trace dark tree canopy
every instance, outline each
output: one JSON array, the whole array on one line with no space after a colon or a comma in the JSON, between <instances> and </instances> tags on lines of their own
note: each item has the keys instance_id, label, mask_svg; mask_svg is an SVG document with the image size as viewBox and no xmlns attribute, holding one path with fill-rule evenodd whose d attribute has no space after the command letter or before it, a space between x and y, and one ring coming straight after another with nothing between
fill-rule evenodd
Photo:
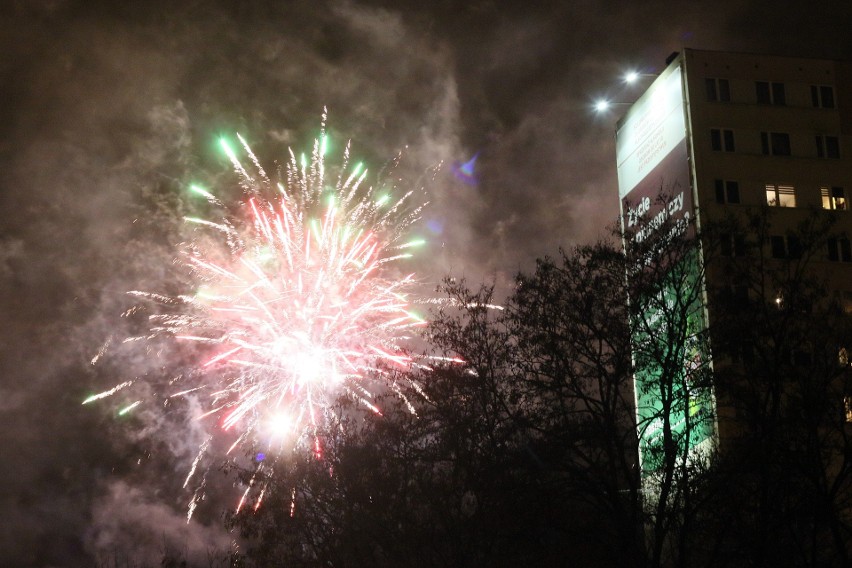
<instances>
[{"instance_id":1,"label":"dark tree canopy","mask_svg":"<svg viewBox=\"0 0 852 568\"><path fill-rule=\"evenodd\" d=\"M465 282L447 280L440 289L446 300L435 313L426 338L435 354L464 359L464 363L437 362L430 370L413 369L395 376L404 399L391 392L381 398L382 416L371 415L349 400L340 400L339 422L328 425L324 457L298 451L278 457L260 508L233 515L228 522L247 539L241 562L248 566L829 566L849 565L851 472L846 382L849 365L842 348L851 343L849 319L811 265L833 232L814 220L796 231L801 254L782 260L767 258L764 236L771 219L762 214L742 228L732 219L695 233L662 226L655 236L623 251L620 239L562 252L559 258L540 259L533 274L518 274L514 291L497 309L492 287L468 288ZM730 255L728 235L741 229L750 236L742 256Z\"/></svg>"}]
</instances>

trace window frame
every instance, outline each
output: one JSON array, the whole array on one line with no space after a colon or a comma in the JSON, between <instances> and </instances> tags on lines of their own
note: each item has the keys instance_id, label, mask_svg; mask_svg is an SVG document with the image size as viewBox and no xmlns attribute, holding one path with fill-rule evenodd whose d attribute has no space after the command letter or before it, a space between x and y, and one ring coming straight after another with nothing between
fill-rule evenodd
<instances>
[{"instance_id":1,"label":"window frame","mask_svg":"<svg viewBox=\"0 0 852 568\"><path fill-rule=\"evenodd\" d=\"M810 85L811 95L811 99L813 108L832 109L836 109L836 100L834 86L832 85Z\"/></svg>"},{"instance_id":2,"label":"window frame","mask_svg":"<svg viewBox=\"0 0 852 568\"><path fill-rule=\"evenodd\" d=\"M757 104L761 105L782 106L786 106L786 90L785 83L781 82L763 81L755 81L755 89ZM765 91L761 89L765 86Z\"/></svg>"},{"instance_id":3,"label":"window frame","mask_svg":"<svg viewBox=\"0 0 852 568\"><path fill-rule=\"evenodd\" d=\"M769 237L771 254L772 258L777 259L783 259L787 258L786 238L782 235L772 235Z\"/></svg>"},{"instance_id":4,"label":"window frame","mask_svg":"<svg viewBox=\"0 0 852 568\"><path fill-rule=\"evenodd\" d=\"M735 152L735 138L733 129L717 128L710 128L711 148L713 151L724 152Z\"/></svg>"},{"instance_id":5,"label":"window frame","mask_svg":"<svg viewBox=\"0 0 852 568\"><path fill-rule=\"evenodd\" d=\"M731 102L730 85L729 80L725 78L706 77L705 80L705 97L708 102Z\"/></svg>"},{"instance_id":6,"label":"window frame","mask_svg":"<svg viewBox=\"0 0 852 568\"><path fill-rule=\"evenodd\" d=\"M828 254L827 257L830 262L835 262L852 263L852 243L849 238L843 237L832 237L827 239Z\"/></svg>"},{"instance_id":7,"label":"window frame","mask_svg":"<svg viewBox=\"0 0 852 568\"><path fill-rule=\"evenodd\" d=\"M765 184L766 198L766 205L770 207L792 208L796 208L796 188L792 185L772 183Z\"/></svg>"},{"instance_id":8,"label":"window frame","mask_svg":"<svg viewBox=\"0 0 852 568\"><path fill-rule=\"evenodd\" d=\"M714 185L716 197L716 203L725 205L734 204L740 204L741 200L738 181L721 179L714 179Z\"/></svg>"},{"instance_id":9,"label":"window frame","mask_svg":"<svg viewBox=\"0 0 852 568\"><path fill-rule=\"evenodd\" d=\"M781 156L788 157L792 155L792 147L789 133L783 132L761 131L761 151L763 155L772 156Z\"/></svg>"},{"instance_id":10,"label":"window frame","mask_svg":"<svg viewBox=\"0 0 852 568\"><path fill-rule=\"evenodd\" d=\"M771 254L773 259L788 260L801 258L803 253L803 249L801 241L796 235L770 235Z\"/></svg>"},{"instance_id":11,"label":"window frame","mask_svg":"<svg viewBox=\"0 0 852 568\"><path fill-rule=\"evenodd\" d=\"M841 159L840 144L840 137L835 135L817 134L819 135L815 135L815 140L818 158L829 159Z\"/></svg>"},{"instance_id":12,"label":"window frame","mask_svg":"<svg viewBox=\"0 0 852 568\"><path fill-rule=\"evenodd\" d=\"M735 257L742 257L746 256L746 244L744 235L740 233L724 233L720 235L720 255L724 257L734 258Z\"/></svg>"},{"instance_id":13,"label":"window frame","mask_svg":"<svg viewBox=\"0 0 852 568\"><path fill-rule=\"evenodd\" d=\"M823 210L846 211L849 207L849 202L844 187L840 186L820 186L820 193Z\"/></svg>"}]
</instances>

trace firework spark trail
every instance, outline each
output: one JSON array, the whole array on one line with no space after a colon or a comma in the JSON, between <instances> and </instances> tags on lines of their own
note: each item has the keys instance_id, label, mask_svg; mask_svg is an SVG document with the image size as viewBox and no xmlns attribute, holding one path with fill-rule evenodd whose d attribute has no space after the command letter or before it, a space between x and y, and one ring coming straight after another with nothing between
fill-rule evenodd
<instances>
[{"instance_id":1,"label":"firework spark trail","mask_svg":"<svg viewBox=\"0 0 852 568\"><path fill-rule=\"evenodd\" d=\"M120 390L133 384L133 381L126 381L119 384L106 391L90 396L84 400L82 404L87 404L94 401L110 396L114 394Z\"/></svg>"},{"instance_id":2,"label":"firework spark trail","mask_svg":"<svg viewBox=\"0 0 852 568\"><path fill-rule=\"evenodd\" d=\"M223 211L223 218L215 221L186 217L198 237L186 247L184 264L200 283L197 294L172 296L135 290L128 293L162 307L160 313L149 316L149 330L143 335L126 339L124 343L163 337L195 344L203 355L187 378L198 382L173 390L209 397L201 417L219 415L221 428L238 433L231 450L244 444L280 449L284 443L309 443L318 456L323 450L316 431L338 396L345 393L380 415L365 382L387 376L384 365L408 368L413 362L401 352L398 342L412 327L426 324L408 306L407 293L414 280L412 275L394 279L387 263L411 256L407 250L424 242L419 240L404 242L403 236L424 205L411 205L412 190L395 200L364 183L368 171L359 164L350 167L348 143L334 185L329 185L325 158L327 143L324 115L323 128L309 158L292 153L281 183L272 182L242 136L237 139L252 165L248 171L225 141L221 145L237 173L245 198L231 209L205 189L193 184L192 191ZM184 485L188 484L209 444L209 438L199 451ZM86 403L106 397L129 385L129 381L87 399ZM198 490L190 504L189 518L198 500ZM402 395L395 382L387 387ZM121 411L127 412L139 404L138 400Z\"/></svg>"},{"instance_id":3,"label":"firework spark trail","mask_svg":"<svg viewBox=\"0 0 852 568\"><path fill-rule=\"evenodd\" d=\"M408 310L404 291L413 281L410 275L393 281L379 274L383 264L410 255L398 252L413 243L400 243L401 235L417 214L404 208L409 192L393 205L384 207L372 188L362 185L368 172L357 165L347 176L348 145L336 188L327 187L324 156L327 144L324 132L314 145L310 161L297 161L293 152L286 171L286 184L273 184L244 139L238 137L257 174L250 174L227 144L222 144L247 194L247 219L227 219L221 223L192 221L236 239L230 248L227 263L216 262L196 248L187 262L205 284L204 291L188 301L201 313L162 318L161 326L181 341L193 341L215 346L215 352L200 366L213 372L218 368L228 377L216 392L228 401L218 407L225 411L222 423L227 430L238 426L251 432L283 412L297 434L327 411L334 398L371 373L381 359L402 364L395 340L407 328L424 322ZM363 396L357 396L375 411L379 411ZM206 191L200 193L213 202L219 202ZM248 224L248 230L239 231L240 221ZM399 222L400 211L409 222ZM298 417L311 417L300 425Z\"/></svg>"}]
</instances>

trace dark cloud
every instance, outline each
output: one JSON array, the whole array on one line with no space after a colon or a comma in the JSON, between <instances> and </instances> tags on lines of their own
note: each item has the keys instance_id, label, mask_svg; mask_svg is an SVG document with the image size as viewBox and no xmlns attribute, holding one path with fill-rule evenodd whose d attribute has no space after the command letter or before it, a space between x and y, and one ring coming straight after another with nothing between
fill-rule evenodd
<instances>
[{"instance_id":1,"label":"dark cloud","mask_svg":"<svg viewBox=\"0 0 852 568\"><path fill-rule=\"evenodd\" d=\"M266 165L284 156L288 145L304 149L318 132L323 106L329 107L329 130L339 149L351 137L354 153L377 170L405 147L400 175L415 184L432 176L431 166L465 160L478 151L476 187L459 182L444 168L428 185L430 204L420 229L431 241L416 269L428 284L449 273L508 284L515 270L530 268L536 257L597 238L617 214L613 129L617 116L593 117L588 109L598 92L628 99L636 94L617 83L617 74L628 65L659 72L667 55L683 46L850 59L849 4L838 0L784 7L768 2L497 1L228 2L224 1L144 2L18 0L0 5L0 80L4 93L0 111L0 356L0 448L3 564L19 566L89 566L112 545L147 559L154 544L177 547L191 555L228 543L215 521L224 505L210 498L194 523L184 524L188 495L180 486L204 432L188 430L182 440L165 434L193 412L191 405L141 412L126 421L110 417L114 405L80 406L93 390L158 371L157 359L124 353L113 362L93 367L89 361L108 338L129 334L135 322L118 316L132 303L124 291L179 289L183 284L173 265L175 244L186 238L181 216L203 207L186 196L185 186L194 180L228 192L229 169L214 145L218 136L242 132ZM170 536L157 542L159 526Z\"/></svg>"}]
</instances>

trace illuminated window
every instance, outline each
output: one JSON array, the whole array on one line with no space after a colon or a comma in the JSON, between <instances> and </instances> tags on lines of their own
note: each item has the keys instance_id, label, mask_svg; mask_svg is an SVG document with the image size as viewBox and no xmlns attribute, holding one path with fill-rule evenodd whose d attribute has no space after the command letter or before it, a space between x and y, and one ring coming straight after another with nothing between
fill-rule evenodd
<instances>
[{"instance_id":1,"label":"illuminated window","mask_svg":"<svg viewBox=\"0 0 852 568\"><path fill-rule=\"evenodd\" d=\"M852 423L852 397L848 396L844 396L844 400L845 420L848 423Z\"/></svg>"},{"instance_id":2,"label":"illuminated window","mask_svg":"<svg viewBox=\"0 0 852 568\"><path fill-rule=\"evenodd\" d=\"M756 84L756 94L758 104L785 105L786 103L786 98L785 87L783 83L758 81Z\"/></svg>"},{"instance_id":3,"label":"illuminated window","mask_svg":"<svg viewBox=\"0 0 852 568\"><path fill-rule=\"evenodd\" d=\"M838 354L838 364L841 366L845 366L849 365L849 359L847 350L844 348L840 348Z\"/></svg>"},{"instance_id":4,"label":"illuminated window","mask_svg":"<svg viewBox=\"0 0 852 568\"><path fill-rule=\"evenodd\" d=\"M833 87L829 86L811 85L811 94L813 107L818 108L827 108L831 109L835 108L834 95Z\"/></svg>"},{"instance_id":5,"label":"illuminated window","mask_svg":"<svg viewBox=\"0 0 852 568\"><path fill-rule=\"evenodd\" d=\"M840 158L839 138L837 136L821 135L816 135L815 138L817 153L817 157L821 158L838 159Z\"/></svg>"},{"instance_id":6,"label":"illuminated window","mask_svg":"<svg viewBox=\"0 0 852 568\"><path fill-rule=\"evenodd\" d=\"M731 102L729 81L726 79L710 78L706 78L705 81L707 100L711 102Z\"/></svg>"},{"instance_id":7,"label":"illuminated window","mask_svg":"<svg viewBox=\"0 0 852 568\"><path fill-rule=\"evenodd\" d=\"M844 188L835 186L831 187L824 186L820 188L823 209L838 210L846 210L848 206Z\"/></svg>"},{"instance_id":8,"label":"illuminated window","mask_svg":"<svg viewBox=\"0 0 852 568\"><path fill-rule=\"evenodd\" d=\"M828 252L828 260L835 262L852 262L852 247L848 238L827 238Z\"/></svg>"},{"instance_id":9,"label":"illuminated window","mask_svg":"<svg viewBox=\"0 0 852 568\"><path fill-rule=\"evenodd\" d=\"M714 179L715 186L716 202L722 204L740 204L739 186L737 181Z\"/></svg>"},{"instance_id":10,"label":"illuminated window","mask_svg":"<svg viewBox=\"0 0 852 568\"><path fill-rule=\"evenodd\" d=\"M767 205L779 207L796 207L796 196L794 186L768 184L765 186L766 190L766 195Z\"/></svg>"},{"instance_id":11,"label":"illuminated window","mask_svg":"<svg viewBox=\"0 0 852 568\"><path fill-rule=\"evenodd\" d=\"M774 132L761 132L761 146L763 155L786 156L791 156L791 151L790 138L788 133Z\"/></svg>"},{"instance_id":12,"label":"illuminated window","mask_svg":"<svg viewBox=\"0 0 852 568\"><path fill-rule=\"evenodd\" d=\"M711 146L714 151L720 151L731 152L735 151L734 134L732 130L726 129L711 129Z\"/></svg>"}]
</instances>

